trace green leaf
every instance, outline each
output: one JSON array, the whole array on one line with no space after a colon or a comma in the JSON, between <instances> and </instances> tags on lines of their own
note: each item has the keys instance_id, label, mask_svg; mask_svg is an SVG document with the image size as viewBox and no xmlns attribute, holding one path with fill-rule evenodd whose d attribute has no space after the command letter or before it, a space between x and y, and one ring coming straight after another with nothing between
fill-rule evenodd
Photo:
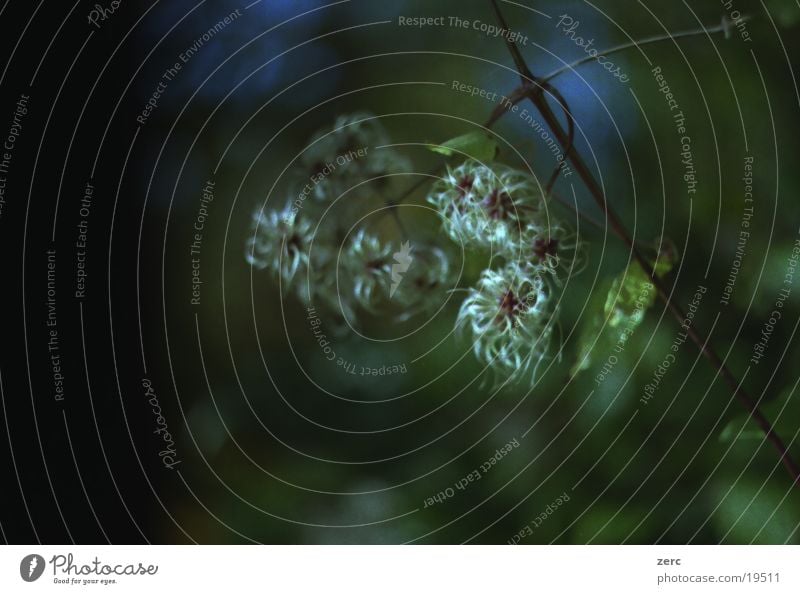
<instances>
[{"instance_id":1,"label":"green leaf","mask_svg":"<svg viewBox=\"0 0 800 594\"><path fill-rule=\"evenodd\" d=\"M787 443L791 442L797 432L800 421L800 393L793 394L787 391L775 400L759 408L772 424L775 430ZM723 442L740 441L763 440L765 436L763 432L749 414L742 413L730 421L724 428L719 436L719 441Z\"/></svg>"},{"instance_id":2,"label":"green leaf","mask_svg":"<svg viewBox=\"0 0 800 594\"><path fill-rule=\"evenodd\" d=\"M612 329L623 327L631 323L636 327L640 324L644 317L644 312L654 304L656 297L655 289L648 275L638 263L632 263L623 274L615 278L607 294L603 312L608 320L608 326Z\"/></svg>"},{"instance_id":3,"label":"green leaf","mask_svg":"<svg viewBox=\"0 0 800 594\"><path fill-rule=\"evenodd\" d=\"M592 352L594 348L602 347L607 343L604 336L598 336L601 332L604 318L599 313L590 314L589 322L584 325L581 331L578 342L578 354L577 359L570 371L571 376L577 375L580 372L589 368L592 363ZM606 299L606 293L602 290L597 290L591 297L587 308L591 312L599 312L603 310Z\"/></svg>"},{"instance_id":4,"label":"green leaf","mask_svg":"<svg viewBox=\"0 0 800 594\"><path fill-rule=\"evenodd\" d=\"M571 371L572 376L590 367L593 362L592 351L597 348L606 353L616 346L623 346L642 322L646 311L655 303L657 293L648 275L638 262L632 262L625 271L613 279L607 289L597 291L590 300L589 309L594 312L589 322L584 326L579 339L579 356ZM660 279L671 270L674 263L674 251L670 249L663 252L655 265L655 273Z\"/></svg>"},{"instance_id":5,"label":"green leaf","mask_svg":"<svg viewBox=\"0 0 800 594\"><path fill-rule=\"evenodd\" d=\"M791 498L786 496L785 488L762 482L764 477L758 477L756 481L745 477L732 483L728 481L719 484L710 491L709 508L713 509L713 525L715 533L715 542L726 544L774 544L779 543L796 544L798 539L795 529L799 519L796 507Z\"/></svg>"},{"instance_id":6,"label":"green leaf","mask_svg":"<svg viewBox=\"0 0 800 594\"><path fill-rule=\"evenodd\" d=\"M449 140L441 145L428 144L429 150L449 157L454 155L470 157L484 163L494 160L498 150L498 146L493 137L483 132L476 131L465 134Z\"/></svg>"}]
</instances>

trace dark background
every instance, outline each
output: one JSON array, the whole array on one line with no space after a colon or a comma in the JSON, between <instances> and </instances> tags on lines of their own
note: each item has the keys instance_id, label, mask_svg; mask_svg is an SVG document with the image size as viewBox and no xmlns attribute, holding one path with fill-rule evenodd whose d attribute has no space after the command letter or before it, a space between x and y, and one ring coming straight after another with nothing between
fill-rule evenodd
<instances>
[{"instance_id":1,"label":"dark background","mask_svg":"<svg viewBox=\"0 0 800 594\"><path fill-rule=\"evenodd\" d=\"M489 2L345 2L316 11L260 34L322 3L263 0L205 45L169 86L151 117L137 132L136 118L167 67L209 27L241 5L229 1L125 3L97 30L85 21L94 2L33 4L12 0L2 10L0 128L4 138L20 93L31 97L12 161L0 225L3 264L0 528L7 543L376 543L506 543L566 491L571 497L522 543L797 543L800 507L774 451L759 438L724 439L723 430L744 412L695 347L686 343L651 404L641 409L637 400L679 330L661 303L653 306L608 380L595 390L594 376L610 352L599 340L592 367L569 381L582 327L594 316L589 299L626 267L631 254L605 229L583 229L589 263L563 297L563 351L532 388L526 383L497 391L475 379L481 369L470 354L430 385L418 390L471 348L453 337L407 375L372 381L345 377L321 359L299 301L281 298L268 274L251 270L243 255L252 212L263 204L280 208L291 191L283 169L315 132L343 114L366 110L380 115L394 142L439 142L471 130L465 121L484 122L493 106L438 86L369 87L400 81L465 81L507 94L518 84L502 40L450 28L414 30L397 27L397 15L453 15L494 23ZM700 283L709 287L696 322L741 379L777 295L800 224L797 196L798 96L794 75L800 14L783 3L740 2L735 8L754 17L747 25L753 42L705 36L641 47L651 61L662 66L688 118L700 185L689 206L675 131L642 53L632 49L613 58L632 78L625 86L592 63L554 81L571 106L581 132L577 147L596 159L610 202L641 242L670 238L679 257L666 282L684 308ZM717 2L536 2L535 7L554 16L572 14L600 47L719 22L726 9ZM762 403L797 456L797 293L792 293L760 364L749 369L743 383ZM453 305L413 339L381 348L350 335L336 339L339 352L369 363L413 359L452 329L457 309ZM735 255L742 208L743 127L755 158L756 205L752 233L730 306L718 305ZM54 400L47 348L47 249L57 249L57 312L66 390L64 402ZM568 62L583 55L549 20L513 4L502 4L511 26ZM190 307L191 275L188 246L202 188L213 175L216 194L203 242L203 306ZM89 222L87 297L75 299L75 244L82 190L91 178L95 189ZM428 510L422 503L472 471L535 423L523 442L477 485ZM177 471L163 468L142 378L151 379L182 461ZM546 178L553 168L546 148L509 116L497 128ZM537 74L559 67L559 60L531 44L522 50ZM404 152L418 171L429 171L439 161L421 147ZM599 221L604 218L587 193L576 184L579 209ZM366 333L386 332L386 316L363 319ZM299 365L323 387L362 403L333 399L308 382ZM387 19L393 23L336 31ZM374 403L412 390L408 398ZM507 151L500 159L519 165Z\"/></svg>"}]
</instances>

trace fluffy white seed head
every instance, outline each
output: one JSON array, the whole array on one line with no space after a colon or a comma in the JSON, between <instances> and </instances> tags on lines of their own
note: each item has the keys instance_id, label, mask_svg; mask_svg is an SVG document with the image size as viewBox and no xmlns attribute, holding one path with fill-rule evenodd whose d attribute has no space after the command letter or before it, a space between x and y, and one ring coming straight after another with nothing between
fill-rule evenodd
<instances>
[{"instance_id":1,"label":"fluffy white seed head","mask_svg":"<svg viewBox=\"0 0 800 594\"><path fill-rule=\"evenodd\" d=\"M392 268L392 277L394 292L390 292L391 301L402 307L401 319L406 319L424 311L429 311L442 306L450 289L455 286L457 272L451 264L450 255L444 250L432 245L413 246L410 258L403 267L402 249L394 254L395 261Z\"/></svg>"},{"instance_id":2,"label":"fluffy white seed head","mask_svg":"<svg viewBox=\"0 0 800 594\"><path fill-rule=\"evenodd\" d=\"M395 248L389 243L383 241L377 236L360 229L352 236L341 255L340 262L340 289L344 286L350 288L357 303L369 311L375 311L376 307L385 300L389 293L391 282L392 255Z\"/></svg>"},{"instance_id":3,"label":"fluffy white seed head","mask_svg":"<svg viewBox=\"0 0 800 594\"><path fill-rule=\"evenodd\" d=\"M291 284L300 272L306 270L309 262L309 249L313 236L313 225L309 220L293 212L289 206L279 211L266 212L259 210L254 213L252 223L252 232L247 242L245 255L248 262L257 269L269 269L286 284Z\"/></svg>"},{"instance_id":4,"label":"fluffy white seed head","mask_svg":"<svg viewBox=\"0 0 800 594\"><path fill-rule=\"evenodd\" d=\"M584 264L584 250L576 234L565 225L551 216L547 225L537 224L529 224L523 231L518 241L510 243L499 251L507 263L513 263L528 270L532 274L546 274L557 284L561 285L568 278L580 272Z\"/></svg>"},{"instance_id":5,"label":"fluffy white seed head","mask_svg":"<svg viewBox=\"0 0 800 594\"><path fill-rule=\"evenodd\" d=\"M551 284L545 275L531 274L530 270L514 265L510 265L498 271L485 270L476 288L472 289L460 309L457 326L469 334L476 357L488 366L509 376L515 376L535 371L539 364L547 355L552 337L556 314Z\"/></svg>"},{"instance_id":6,"label":"fluffy white seed head","mask_svg":"<svg viewBox=\"0 0 800 594\"><path fill-rule=\"evenodd\" d=\"M449 168L444 178L435 183L427 200L434 206L444 221L444 229L453 241L477 248L498 250L507 249L510 244L516 244L525 227L539 217L544 205L541 191L535 179L520 171L498 164L485 165L471 159L456 168Z\"/></svg>"},{"instance_id":7,"label":"fluffy white seed head","mask_svg":"<svg viewBox=\"0 0 800 594\"><path fill-rule=\"evenodd\" d=\"M388 135L378 119L370 113L362 112L338 117L332 127L316 133L300 158L301 170L297 179L300 187L309 186L315 201L328 203L344 195L343 201L357 201L374 194L375 187L358 184L379 177L375 182L379 188L391 182L382 176L411 171L410 162L390 148L377 148L390 144Z\"/></svg>"}]
</instances>

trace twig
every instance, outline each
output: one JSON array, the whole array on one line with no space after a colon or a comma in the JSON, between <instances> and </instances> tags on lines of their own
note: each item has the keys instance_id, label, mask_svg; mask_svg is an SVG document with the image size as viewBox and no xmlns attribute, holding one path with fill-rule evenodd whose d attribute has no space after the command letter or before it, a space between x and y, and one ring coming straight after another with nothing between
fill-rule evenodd
<instances>
[{"instance_id":1,"label":"twig","mask_svg":"<svg viewBox=\"0 0 800 594\"><path fill-rule=\"evenodd\" d=\"M666 288L654 271L653 267L645 256L641 253L624 226L606 201L605 194L581 155L571 145L567 134L547 101L544 82L536 78L528 67L515 43L506 38L506 44L516 65L524 87L528 88L527 97L541 114L563 148L571 148L565 156L572 164L581 179L598 204L605 212L612 227L628 246L633 256L650 278L660 298L681 325L686 318L686 314L672 300ZM794 485L800 489L800 468L790 455L788 449L769 421L760 410L757 404L739 384L735 377L708 342L701 337L693 327L689 327L687 334L722 377L779 454L782 463L792 478ZM508 26L500 10L497 0L490 0L501 26L508 31ZM530 88L531 81L535 86Z\"/></svg>"}]
</instances>

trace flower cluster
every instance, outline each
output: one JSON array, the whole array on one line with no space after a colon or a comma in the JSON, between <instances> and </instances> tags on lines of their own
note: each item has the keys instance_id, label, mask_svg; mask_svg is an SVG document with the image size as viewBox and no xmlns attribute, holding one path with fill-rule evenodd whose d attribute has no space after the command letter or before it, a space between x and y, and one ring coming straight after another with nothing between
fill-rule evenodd
<instances>
[{"instance_id":1,"label":"flower cluster","mask_svg":"<svg viewBox=\"0 0 800 594\"><path fill-rule=\"evenodd\" d=\"M458 326L470 332L475 355L490 367L513 376L535 370L548 353L557 316L555 289L571 274L575 273L581 250L576 236L548 210L544 195L536 180L523 172L498 164L484 164L470 159L459 166L448 170L446 175L434 185L428 199L442 218L444 231L451 239L467 248L490 251L498 266L484 271L476 287L471 288L460 310Z\"/></svg>"},{"instance_id":2,"label":"flower cluster","mask_svg":"<svg viewBox=\"0 0 800 594\"><path fill-rule=\"evenodd\" d=\"M246 244L246 259L254 268L270 270L286 294L293 289L305 303L320 302L352 322L357 307L375 314L383 306L398 306L404 318L441 303L453 282L448 256L439 248L393 241L371 232L362 224L351 229L369 210L369 198L381 199L380 189L389 188L389 182L372 187L364 181L405 172L409 166L408 161L391 149L371 150L389 143L388 137L376 118L366 113L339 117L331 130L319 131L301 156L302 174L309 176L302 192L293 191L286 206L279 210L258 210L253 217L252 232ZM324 216L326 208L341 197L347 195L348 209Z\"/></svg>"},{"instance_id":3,"label":"flower cluster","mask_svg":"<svg viewBox=\"0 0 800 594\"><path fill-rule=\"evenodd\" d=\"M324 304L353 323L357 310L377 314L396 306L402 320L442 304L458 279L446 247L389 239L364 225L372 199L387 204L382 192L391 185L391 178L408 170L408 162L389 148L372 149L390 144L388 137L376 118L365 113L339 117L333 127L317 134L300 156L302 187L282 210L259 210L253 218L253 232L247 244L247 259L256 269L270 269L285 291L295 290L304 302ZM550 351L557 318L558 290L575 270L581 250L577 237L551 213L539 183L530 175L501 164L484 164L471 159L449 170L431 189L427 199L443 221L444 234L467 251L490 252L490 263L461 305L456 328L469 334L476 357L488 367L512 377L535 372ZM331 211L343 203L345 210Z\"/></svg>"},{"instance_id":4,"label":"flower cluster","mask_svg":"<svg viewBox=\"0 0 800 594\"><path fill-rule=\"evenodd\" d=\"M269 269L287 292L293 288L304 302L321 301L352 321L355 306L376 314L380 308L393 305L402 308L401 318L406 318L439 304L454 281L448 257L444 251L432 246L419 246L412 251L409 245L383 239L361 228L341 243L341 249L328 239L316 240L313 227L307 220L284 209L280 212L259 213L253 217L253 235L247 242L246 259L257 269Z\"/></svg>"}]
</instances>

